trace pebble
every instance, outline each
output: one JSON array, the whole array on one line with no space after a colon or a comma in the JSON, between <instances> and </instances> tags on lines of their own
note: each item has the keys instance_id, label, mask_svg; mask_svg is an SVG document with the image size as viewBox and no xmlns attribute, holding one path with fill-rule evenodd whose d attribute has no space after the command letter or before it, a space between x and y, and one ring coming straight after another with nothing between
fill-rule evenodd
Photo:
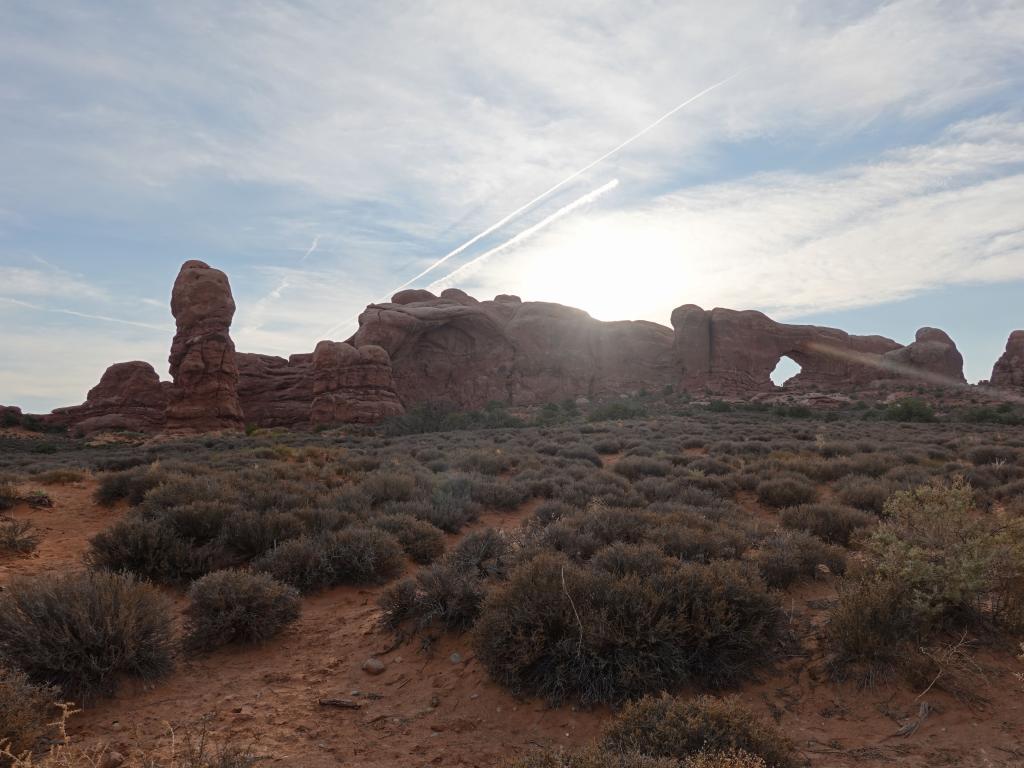
<instances>
[{"instance_id":1,"label":"pebble","mask_svg":"<svg viewBox=\"0 0 1024 768\"><path fill-rule=\"evenodd\" d=\"M362 663L362 670L368 674L373 675L378 675L384 672L386 668L384 663L380 660L376 658L370 658Z\"/></svg>"},{"instance_id":2,"label":"pebble","mask_svg":"<svg viewBox=\"0 0 1024 768\"><path fill-rule=\"evenodd\" d=\"M450 659L451 663L456 665L462 663L462 656L456 652L451 654Z\"/></svg>"},{"instance_id":3,"label":"pebble","mask_svg":"<svg viewBox=\"0 0 1024 768\"><path fill-rule=\"evenodd\" d=\"M105 754L99 764L99 768L119 768L124 763L125 759L123 755L116 751L112 751Z\"/></svg>"}]
</instances>

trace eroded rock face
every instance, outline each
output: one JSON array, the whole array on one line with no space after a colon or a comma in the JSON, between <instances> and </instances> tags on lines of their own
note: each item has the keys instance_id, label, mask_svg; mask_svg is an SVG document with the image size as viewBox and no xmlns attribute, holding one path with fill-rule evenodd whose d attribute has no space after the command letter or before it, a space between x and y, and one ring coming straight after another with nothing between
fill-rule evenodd
<instances>
[{"instance_id":1,"label":"eroded rock face","mask_svg":"<svg viewBox=\"0 0 1024 768\"><path fill-rule=\"evenodd\" d=\"M1009 336L1004 353L995 364L990 382L992 386L1010 389L1024 389L1024 330L1015 330Z\"/></svg>"},{"instance_id":2,"label":"eroded rock face","mask_svg":"<svg viewBox=\"0 0 1024 768\"><path fill-rule=\"evenodd\" d=\"M313 398L313 357L312 353L291 355L288 359L276 356L248 353L236 353L239 378L237 392L246 423L260 427L296 426L308 423L310 408Z\"/></svg>"},{"instance_id":3,"label":"eroded rock face","mask_svg":"<svg viewBox=\"0 0 1024 768\"><path fill-rule=\"evenodd\" d=\"M964 383L963 360L952 340L940 329L924 328L918 331L916 341L904 347L892 340L881 336L855 336L835 328L777 323L758 311L738 311L718 308L706 311L694 305L685 305L673 311L672 322L675 330L674 355L680 370L680 387L692 391L702 389L721 394L744 395L775 390L770 376L781 357L786 356L801 366L801 372L785 383L786 389L813 390L851 390L865 387L882 380L895 378L918 379L931 384Z\"/></svg>"},{"instance_id":4,"label":"eroded rock face","mask_svg":"<svg viewBox=\"0 0 1024 768\"><path fill-rule=\"evenodd\" d=\"M51 425L67 427L78 433L86 435L108 430L125 430L143 432L157 431L163 427L168 399L168 389L162 385L156 372L150 364L142 361L115 363L107 368L97 385L88 392L86 400L82 405L58 409L44 419Z\"/></svg>"},{"instance_id":5,"label":"eroded rock face","mask_svg":"<svg viewBox=\"0 0 1024 768\"><path fill-rule=\"evenodd\" d=\"M174 284L170 308L176 320L177 332L172 343L169 362L174 385L166 412L166 429L170 432L197 432L244 429L244 422L237 391L239 377L235 350L229 331L235 308L227 275L200 261L192 260L184 263Z\"/></svg>"},{"instance_id":6,"label":"eroded rock face","mask_svg":"<svg viewBox=\"0 0 1024 768\"><path fill-rule=\"evenodd\" d=\"M356 347L381 346L390 355L396 391L404 405L427 401L446 401L465 408L478 408L492 400L521 404L540 403L581 396L590 397L634 391L673 383L672 330L646 321L600 322L580 310L544 302L522 302L516 297L500 295L493 301L477 301L463 292L446 293L442 297L403 304L370 305L360 317L360 328L351 341Z\"/></svg>"},{"instance_id":7,"label":"eroded rock face","mask_svg":"<svg viewBox=\"0 0 1024 768\"><path fill-rule=\"evenodd\" d=\"M313 397L308 419L312 425L327 425L343 423L377 423L388 417L401 414L404 410L393 386L391 363L387 352L379 346L368 345L357 348L347 343L324 340L318 343L312 355Z\"/></svg>"},{"instance_id":8,"label":"eroded rock face","mask_svg":"<svg viewBox=\"0 0 1024 768\"><path fill-rule=\"evenodd\" d=\"M16 406L8 406L0 405L0 426L11 424L20 424L23 415L21 408Z\"/></svg>"}]
</instances>

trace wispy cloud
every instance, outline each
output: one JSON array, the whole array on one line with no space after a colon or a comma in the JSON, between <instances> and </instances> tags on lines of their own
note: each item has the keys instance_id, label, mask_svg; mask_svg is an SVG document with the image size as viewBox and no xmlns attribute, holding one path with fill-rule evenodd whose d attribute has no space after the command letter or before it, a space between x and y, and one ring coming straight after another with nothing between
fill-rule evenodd
<instances>
[{"instance_id":1,"label":"wispy cloud","mask_svg":"<svg viewBox=\"0 0 1024 768\"><path fill-rule=\"evenodd\" d=\"M159 325L103 315L83 312L66 308L45 306L20 300L0 296L0 304L22 308L40 312L44 312L88 319L157 331L166 334L174 330L169 324Z\"/></svg>"}]
</instances>

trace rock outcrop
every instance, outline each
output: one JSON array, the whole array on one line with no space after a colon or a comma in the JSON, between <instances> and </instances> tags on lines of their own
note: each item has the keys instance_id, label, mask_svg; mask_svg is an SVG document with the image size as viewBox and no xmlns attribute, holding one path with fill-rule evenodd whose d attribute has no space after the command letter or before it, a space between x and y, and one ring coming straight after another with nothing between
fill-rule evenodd
<instances>
[{"instance_id":1,"label":"rock outcrop","mask_svg":"<svg viewBox=\"0 0 1024 768\"><path fill-rule=\"evenodd\" d=\"M292 354L287 360L281 357L250 353L235 353L239 374L238 397L246 423L261 427L297 426L309 422L311 404L313 400L313 354Z\"/></svg>"},{"instance_id":2,"label":"rock outcrop","mask_svg":"<svg viewBox=\"0 0 1024 768\"><path fill-rule=\"evenodd\" d=\"M314 426L344 423L377 423L388 417L405 412L394 390L391 363L387 352L378 346L368 345L357 348L345 342L320 341L312 354L313 384L313 398L309 413L309 420Z\"/></svg>"},{"instance_id":3,"label":"rock outcrop","mask_svg":"<svg viewBox=\"0 0 1024 768\"><path fill-rule=\"evenodd\" d=\"M44 418L49 425L67 427L77 433L86 435L109 430L124 430L142 432L154 432L163 428L168 400L168 390L150 364L142 361L115 363L107 368L97 385L91 389L82 405L58 409Z\"/></svg>"},{"instance_id":4,"label":"rock outcrop","mask_svg":"<svg viewBox=\"0 0 1024 768\"><path fill-rule=\"evenodd\" d=\"M623 393L662 386L673 381L672 330L646 321L601 322L580 310L543 302L521 302L518 297L500 296L492 301L477 301L462 292L446 292L445 296L415 301L399 294L401 301L369 306L360 317L360 328L350 341L358 349L372 344L386 350L390 356L395 388L405 406L424 401L446 401L465 408L477 408L493 400L518 404L544 403L582 395L589 397Z\"/></svg>"},{"instance_id":5,"label":"rock outcrop","mask_svg":"<svg viewBox=\"0 0 1024 768\"><path fill-rule=\"evenodd\" d=\"M680 375L678 383L681 389L731 395L746 395L775 390L770 375L782 357L789 357L801 367L801 372L785 383L786 389L835 391L862 388L883 380L895 378L919 379L931 384L964 382L962 358L948 335L938 329L924 328L918 332L916 341L905 347L883 336L855 336L835 328L777 323L758 311L738 311L718 308L707 311L695 305L684 305L673 311L671 319L675 333L673 351Z\"/></svg>"},{"instance_id":6,"label":"rock outcrop","mask_svg":"<svg viewBox=\"0 0 1024 768\"><path fill-rule=\"evenodd\" d=\"M0 426L10 426L20 424L23 416L21 408L16 406L8 406L0 405Z\"/></svg>"},{"instance_id":7,"label":"rock outcrop","mask_svg":"<svg viewBox=\"0 0 1024 768\"><path fill-rule=\"evenodd\" d=\"M1007 341L1004 353L995 364L990 382L992 386L1009 389L1024 389L1024 330L1015 330L1010 335Z\"/></svg>"},{"instance_id":8,"label":"rock outcrop","mask_svg":"<svg viewBox=\"0 0 1024 768\"><path fill-rule=\"evenodd\" d=\"M239 376L234 345L229 334L235 306L227 276L201 261L192 260L184 263L174 284L171 301L171 310L176 321L177 331L172 343L169 362L174 385L166 411L166 429L170 432L196 432L244 429L244 421L237 390Z\"/></svg>"}]
</instances>

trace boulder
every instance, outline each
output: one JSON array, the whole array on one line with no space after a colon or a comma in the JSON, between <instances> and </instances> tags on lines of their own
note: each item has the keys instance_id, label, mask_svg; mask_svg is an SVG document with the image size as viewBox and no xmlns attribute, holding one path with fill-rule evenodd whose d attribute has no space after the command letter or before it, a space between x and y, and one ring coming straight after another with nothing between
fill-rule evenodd
<instances>
[{"instance_id":1,"label":"boulder","mask_svg":"<svg viewBox=\"0 0 1024 768\"><path fill-rule=\"evenodd\" d=\"M394 390L390 360L387 352L379 346L367 345L357 348L347 343L324 340L318 343L312 355L313 397L309 412L309 422L314 425L329 425L341 423L377 423L388 417L405 412Z\"/></svg>"},{"instance_id":2,"label":"boulder","mask_svg":"<svg viewBox=\"0 0 1024 768\"><path fill-rule=\"evenodd\" d=\"M925 327L917 331L915 341L904 347L884 354L884 361L893 365L891 369L896 377L918 379L930 384L966 384L963 369L963 359L954 342L943 330Z\"/></svg>"},{"instance_id":3,"label":"boulder","mask_svg":"<svg viewBox=\"0 0 1024 768\"><path fill-rule=\"evenodd\" d=\"M244 429L244 420L237 392L239 376L234 345L229 333L235 307L227 275L200 261L192 260L184 263L173 286L171 308L177 327L169 355L170 371L174 384L166 412L166 431L174 433L188 433Z\"/></svg>"},{"instance_id":4,"label":"boulder","mask_svg":"<svg viewBox=\"0 0 1024 768\"><path fill-rule=\"evenodd\" d=\"M114 364L107 368L97 385L90 389L83 404L55 410L44 418L47 424L68 428L77 433L86 435L114 429L144 432L158 431L164 426L168 395L153 367L148 362L133 361Z\"/></svg>"},{"instance_id":5,"label":"boulder","mask_svg":"<svg viewBox=\"0 0 1024 768\"><path fill-rule=\"evenodd\" d=\"M1024 330L1015 330L1010 335L1007 341L1004 353L995 364L990 381L991 386L1007 389L1024 389Z\"/></svg>"},{"instance_id":6,"label":"boulder","mask_svg":"<svg viewBox=\"0 0 1024 768\"><path fill-rule=\"evenodd\" d=\"M429 291L424 289L407 289L395 293L392 298L392 303L401 305L432 301L439 298Z\"/></svg>"}]
</instances>

